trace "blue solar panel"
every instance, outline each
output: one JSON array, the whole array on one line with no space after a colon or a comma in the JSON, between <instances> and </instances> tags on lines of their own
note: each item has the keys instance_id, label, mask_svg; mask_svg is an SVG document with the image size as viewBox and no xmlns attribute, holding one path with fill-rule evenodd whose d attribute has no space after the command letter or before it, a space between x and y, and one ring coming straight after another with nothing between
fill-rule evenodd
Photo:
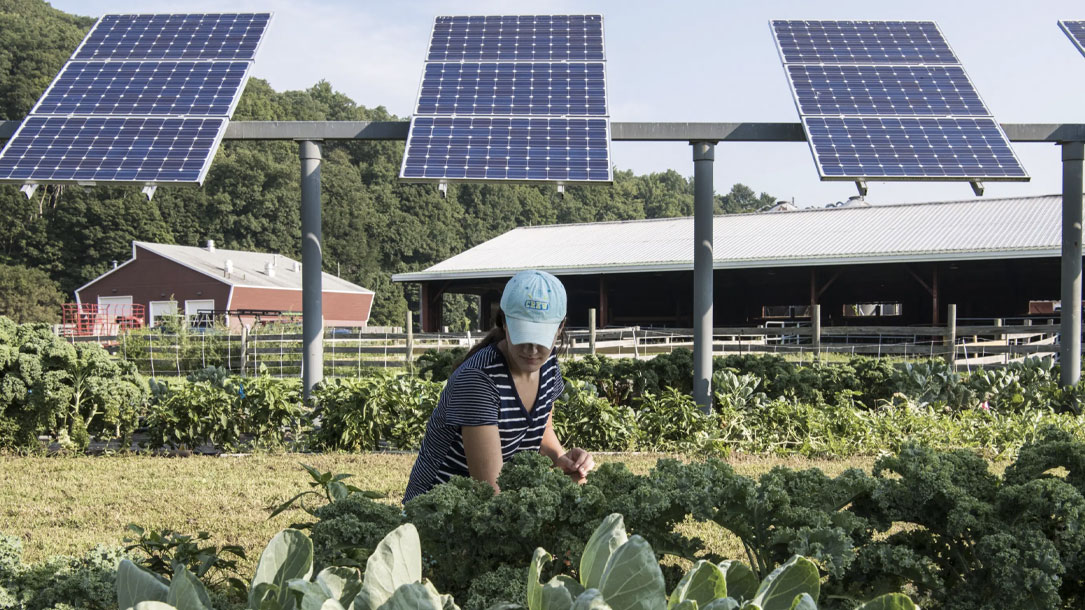
<instances>
[{"instance_id":1,"label":"blue solar panel","mask_svg":"<svg viewBox=\"0 0 1085 610\"><path fill-rule=\"evenodd\" d=\"M934 179L965 179L980 176L988 178L1022 178L1026 175L996 122L989 118L938 118L806 117L803 121L811 140L815 156L824 177L848 179L861 179L873 176L895 178L921 176Z\"/></svg>"},{"instance_id":2,"label":"blue solar panel","mask_svg":"<svg viewBox=\"0 0 1085 610\"><path fill-rule=\"evenodd\" d=\"M772 24L785 63L873 64L954 64L959 63L934 22L854 21L786 21L776 20Z\"/></svg>"},{"instance_id":3,"label":"blue solar panel","mask_svg":"<svg viewBox=\"0 0 1085 610\"><path fill-rule=\"evenodd\" d=\"M1060 26L1081 53L1085 56L1085 21L1065 21L1059 21Z\"/></svg>"},{"instance_id":4,"label":"blue solar panel","mask_svg":"<svg viewBox=\"0 0 1085 610\"><path fill-rule=\"evenodd\" d=\"M427 59L431 61L493 61L497 60L600 61L604 59L602 20L600 15L538 15L534 16L453 16L436 17Z\"/></svg>"},{"instance_id":5,"label":"blue solar panel","mask_svg":"<svg viewBox=\"0 0 1085 610\"><path fill-rule=\"evenodd\" d=\"M165 182L196 182L203 173L228 121L223 118L157 118L51 117L34 116L27 119L9 142L0 161L0 179L34 182L77 181Z\"/></svg>"},{"instance_id":6,"label":"blue solar panel","mask_svg":"<svg viewBox=\"0 0 1085 610\"><path fill-rule=\"evenodd\" d=\"M270 18L270 13L255 14L172 14L106 15L100 19L72 58L78 60L253 60L258 46Z\"/></svg>"},{"instance_id":7,"label":"blue solar panel","mask_svg":"<svg viewBox=\"0 0 1085 610\"><path fill-rule=\"evenodd\" d=\"M1006 137L933 22L772 21L772 27L818 169L822 179L859 180L870 179L887 180L925 179L944 180L1028 180Z\"/></svg>"},{"instance_id":8,"label":"blue solar panel","mask_svg":"<svg viewBox=\"0 0 1085 610\"><path fill-rule=\"evenodd\" d=\"M34 114L186 115L228 116L245 80L249 62L94 62L74 61L68 63L34 110Z\"/></svg>"},{"instance_id":9,"label":"blue solar panel","mask_svg":"<svg viewBox=\"0 0 1085 610\"><path fill-rule=\"evenodd\" d=\"M416 114L533 115L593 115L602 116L607 114L606 105L604 65L600 62L586 63L430 63L426 65Z\"/></svg>"},{"instance_id":10,"label":"blue solar panel","mask_svg":"<svg viewBox=\"0 0 1085 610\"><path fill-rule=\"evenodd\" d=\"M269 20L269 14L107 15L100 19L0 154L0 180L25 183L64 182L202 183L231 114L243 90L253 58Z\"/></svg>"},{"instance_id":11,"label":"blue solar panel","mask_svg":"<svg viewBox=\"0 0 1085 610\"><path fill-rule=\"evenodd\" d=\"M786 67L797 97L800 112L805 115L853 115L986 116L990 114L960 66L832 66L793 64Z\"/></svg>"},{"instance_id":12,"label":"blue solar panel","mask_svg":"<svg viewBox=\"0 0 1085 610\"><path fill-rule=\"evenodd\" d=\"M412 153L405 160L403 176L407 178L503 180L608 181L610 177L608 121L600 119L490 118L417 117L413 123L408 145Z\"/></svg>"},{"instance_id":13,"label":"blue solar panel","mask_svg":"<svg viewBox=\"0 0 1085 610\"><path fill-rule=\"evenodd\" d=\"M555 16L437 17L400 175L404 180L421 181L491 180L585 182L612 181L609 152L609 129L601 15L567 15Z\"/></svg>"}]
</instances>

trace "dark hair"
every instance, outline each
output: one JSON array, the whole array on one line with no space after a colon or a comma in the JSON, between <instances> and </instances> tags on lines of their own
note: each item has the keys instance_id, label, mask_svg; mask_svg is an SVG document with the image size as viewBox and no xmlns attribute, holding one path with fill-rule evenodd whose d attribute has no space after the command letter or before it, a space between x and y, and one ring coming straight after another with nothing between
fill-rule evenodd
<instances>
[{"instance_id":1,"label":"dark hair","mask_svg":"<svg viewBox=\"0 0 1085 610\"><path fill-rule=\"evenodd\" d=\"M495 322L495 326L488 331L462 358L456 362L453 368L453 372L461 366L468 359L481 350L490 345L498 343L506 338L505 321L505 314L499 309L496 316ZM570 342L566 331L563 324L561 330L558 336L558 352L559 356L566 356L569 352Z\"/></svg>"}]
</instances>

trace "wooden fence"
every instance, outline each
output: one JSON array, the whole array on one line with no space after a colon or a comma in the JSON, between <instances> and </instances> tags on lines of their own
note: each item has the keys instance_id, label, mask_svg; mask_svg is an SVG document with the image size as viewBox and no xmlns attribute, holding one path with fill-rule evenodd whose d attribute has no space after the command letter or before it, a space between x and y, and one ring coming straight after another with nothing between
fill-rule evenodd
<instances>
[{"instance_id":1,"label":"wooden fence","mask_svg":"<svg viewBox=\"0 0 1085 610\"><path fill-rule=\"evenodd\" d=\"M714 329L713 352L719 355L734 353L797 355L801 360L825 354L888 356L900 358L946 358L962 369L978 366L998 366L1027 357L1057 354L1059 326L1055 323L1003 325L1001 321L957 326L953 320L945 326L811 326L725 327ZM152 333L72 339L101 342L119 357L134 362L143 373L155 376L184 375L207 366L221 366L241 374L267 373L287 377L300 375L303 349L302 334L295 332L260 332L237 335L197 333L182 336ZM443 351L472 345L480 336L476 333L429 333L373 332L365 330L328 329L323 341L325 375L330 376L360 375L365 367L404 368L429 349ZM693 349L693 329L628 327L597 329L577 329L567 332L572 358L592 353L609 357L648 358L680 348Z\"/></svg>"}]
</instances>

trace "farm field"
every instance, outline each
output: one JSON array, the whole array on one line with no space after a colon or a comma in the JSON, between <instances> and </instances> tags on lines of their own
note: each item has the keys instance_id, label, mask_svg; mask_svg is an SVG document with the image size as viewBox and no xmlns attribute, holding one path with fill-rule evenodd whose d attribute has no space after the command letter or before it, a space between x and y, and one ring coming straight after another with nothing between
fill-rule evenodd
<instances>
[{"instance_id":1,"label":"farm field","mask_svg":"<svg viewBox=\"0 0 1085 610\"><path fill-rule=\"evenodd\" d=\"M213 543L242 545L250 560L243 572L250 572L266 542L279 530L309 517L299 510L290 510L268 521L270 509L308 487L309 476L297 463L301 461L322 471L353 474L348 482L361 488L386 494L385 503L399 504L415 457L409 453L363 453L355 454L293 454L173 458L141 456L75 457L0 457L0 468L5 474L0 485L0 533L22 538L25 561L36 562L52 555L79 555L98 544L123 545L128 522L150 529L172 529L184 533L209 532ZM739 474L755 477L777 465L796 469L819 468L832 477L852 466L869 471L873 458L836 459L772 458L750 456L729 460ZM738 558L741 552L736 539L720 530L690 523L683 533L703 537L709 550ZM678 457L665 454L599 454L598 463L621 461L637 474L647 473L660 457Z\"/></svg>"}]
</instances>

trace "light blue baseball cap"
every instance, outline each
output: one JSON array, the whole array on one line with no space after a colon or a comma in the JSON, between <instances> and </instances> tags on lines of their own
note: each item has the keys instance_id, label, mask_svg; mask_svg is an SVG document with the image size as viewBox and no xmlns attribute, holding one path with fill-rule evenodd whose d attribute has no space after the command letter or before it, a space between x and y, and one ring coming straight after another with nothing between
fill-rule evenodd
<instances>
[{"instance_id":1,"label":"light blue baseball cap","mask_svg":"<svg viewBox=\"0 0 1085 610\"><path fill-rule=\"evenodd\" d=\"M567 311L567 297L564 287L558 278L546 272L535 270L524 270L514 275L505 286L500 305L505 317L508 341L512 344L530 343L548 347L552 346L561 323L565 319Z\"/></svg>"}]
</instances>

